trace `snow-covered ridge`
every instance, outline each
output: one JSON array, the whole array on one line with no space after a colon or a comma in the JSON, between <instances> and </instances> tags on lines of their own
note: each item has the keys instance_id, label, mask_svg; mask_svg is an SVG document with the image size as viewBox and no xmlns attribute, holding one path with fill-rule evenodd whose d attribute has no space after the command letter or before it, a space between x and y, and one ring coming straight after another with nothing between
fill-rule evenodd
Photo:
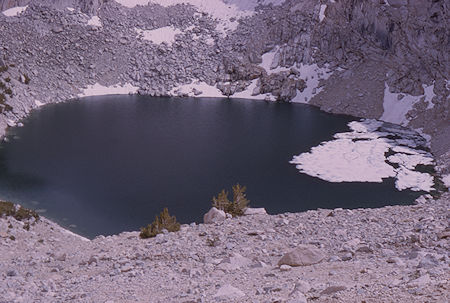
<instances>
[{"instance_id":1,"label":"snow-covered ridge","mask_svg":"<svg viewBox=\"0 0 450 303\"><path fill-rule=\"evenodd\" d=\"M292 163L303 173L331 182L382 182L384 178L396 177L396 186L398 190L410 189L414 191L433 191L434 177L427 173L423 173L416 170L417 165L435 165L431 154L423 150L427 142L417 133L375 120L368 120L349 122L350 132L335 134L335 140L322 143L318 146L312 148L310 152L304 153L293 157Z\"/></svg>"}]
</instances>

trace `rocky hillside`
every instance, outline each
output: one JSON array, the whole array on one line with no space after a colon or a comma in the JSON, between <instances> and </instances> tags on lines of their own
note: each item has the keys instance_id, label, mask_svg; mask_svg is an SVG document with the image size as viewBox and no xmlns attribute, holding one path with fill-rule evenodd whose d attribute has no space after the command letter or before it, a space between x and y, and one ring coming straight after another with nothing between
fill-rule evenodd
<instances>
[{"instance_id":1,"label":"rocky hillside","mask_svg":"<svg viewBox=\"0 0 450 303\"><path fill-rule=\"evenodd\" d=\"M4 136L6 127L15 125L33 109L47 103L62 102L80 96L110 92L130 92L158 96L225 96L308 103L327 111L383 120L411 127L431 135L431 146L442 173L450 173L449 56L448 1L381 0L303 0L247 0L128 0L65 0L61 1L5 0L0 3L0 33L0 134ZM449 302L449 194L445 193L439 200L420 198L416 205L352 210L316 210L303 213L271 215L263 214L220 220L213 224L183 225L180 232L163 234L148 240L139 239L137 232L97 238L91 241L70 233L44 218L39 221L4 216L0 218L0 302L373 302Z\"/></svg>"},{"instance_id":2,"label":"rocky hillside","mask_svg":"<svg viewBox=\"0 0 450 303\"><path fill-rule=\"evenodd\" d=\"M233 97L243 93L272 100L304 102L319 106L326 111L376 118L413 127L431 135L433 151L439 157L449 152L450 133L448 92L449 58L447 1L435 1L391 0L387 1L327 1L323 0L287 1L264 0L259 6L256 1L214 0L207 5L197 0L152 1L146 6L131 7L130 3L146 3L150 1L97 1L67 0L63 1L2 1L3 8L28 4L25 11L15 16L0 15L0 55L11 68L6 75L12 79L13 96L6 96L6 102L13 110L3 110L1 118L2 128L17 121L38 104L63 101L78 96L84 88L97 83L105 86L130 84L142 94L157 95L184 94L176 88L198 82L220 90L220 94ZM18 80L25 74L32 80L25 85ZM196 95L206 95L204 90L196 89ZM386 102L389 96L394 96L392 103ZM400 113L389 118L389 112ZM157 40L164 36L167 41Z\"/></svg>"},{"instance_id":3,"label":"rocky hillside","mask_svg":"<svg viewBox=\"0 0 450 303\"><path fill-rule=\"evenodd\" d=\"M27 231L27 224L12 217L0 218L0 298L2 302L246 302L366 302L370 303L387 302L446 302L450 299L449 278L450 260L448 256L450 233L448 222L450 200L448 194L438 201L422 199L419 204L412 206L394 206L377 209L333 210L322 210L274 215L259 214L229 219L216 217L216 223L183 225L180 232L160 234L155 238L140 240L137 232L129 232L107 237L100 236L91 241L69 233L45 218L34 224L33 218Z\"/></svg>"}]
</instances>

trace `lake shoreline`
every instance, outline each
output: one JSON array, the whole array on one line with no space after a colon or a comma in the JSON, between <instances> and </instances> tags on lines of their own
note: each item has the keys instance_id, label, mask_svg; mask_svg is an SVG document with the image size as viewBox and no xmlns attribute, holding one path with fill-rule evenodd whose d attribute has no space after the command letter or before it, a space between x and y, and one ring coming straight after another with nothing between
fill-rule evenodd
<instances>
[{"instance_id":1,"label":"lake shoreline","mask_svg":"<svg viewBox=\"0 0 450 303\"><path fill-rule=\"evenodd\" d=\"M189 302L222 300L244 302L275 300L315 300L319 302L347 302L356 298L370 302L388 301L405 302L445 302L449 296L447 268L450 232L446 226L446 219L450 205L450 198L448 192L439 201L421 199L415 206L391 206L375 209L358 209L312 210L300 213L246 216L212 224L184 224L179 232L159 235L155 238L140 240L137 232L126 232L109 237L99 236L91 241L69 232L44 217L27 231L23 227L24 223L11 218L0 218L1 235L0 256L1 287L4 299L15 302L40 300L55 301L80 300L88 302L126 301ZM324 257L316 264L297 267L276 265L284 254L301 245L318 249Z\"/></svg>"}]
</instances>

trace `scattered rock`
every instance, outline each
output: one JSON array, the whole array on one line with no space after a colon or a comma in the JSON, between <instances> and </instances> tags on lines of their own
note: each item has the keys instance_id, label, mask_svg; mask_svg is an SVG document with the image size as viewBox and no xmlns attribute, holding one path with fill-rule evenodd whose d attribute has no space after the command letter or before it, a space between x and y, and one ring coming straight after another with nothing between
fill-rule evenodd
<instances>
[{"instance_id":1,"label":"scattered rock","mask_svg":"<svg viewBox=\"0 0 450 303\"><path fill-rule=\"evenodd\" d=\"M337 292L343 291L347 289L347 287L345 286L339 285L341 286L330 286L325 289L321 292L321 295L328 295L333 294Z\"/></svg>"},{"instance_id":2,"label":"scattered rock","mask_svg":"<svg viewBox=\"0 0 450 303\"><path fill-rule=\"evenodd\" d=\"M228 284L221 287L214 296L214 298L234 299L237 299L245 296L245 293L238 289Z\"/></svg>"},{"instance_id":3,"label":"scattered rock","mask_svg":"<svg viewBox=\"0 0 450 303\"><path fill-rule=\"evenodd\" d=\"M300 245L295 249L287 253L279 260L278 265L280 266L284 264L291 266L306 266L314 264L320 263L325 257L321 250L311 245Z\"/></svg>"}]
</instances>

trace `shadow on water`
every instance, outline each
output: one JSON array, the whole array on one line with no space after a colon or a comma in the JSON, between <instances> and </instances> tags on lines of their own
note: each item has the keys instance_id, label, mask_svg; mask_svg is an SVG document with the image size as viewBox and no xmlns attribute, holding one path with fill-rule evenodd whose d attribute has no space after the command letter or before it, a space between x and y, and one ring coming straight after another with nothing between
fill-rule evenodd
<instances>
[{"instance_id":1,"label":"shadow on water","mask_svg":"<svg viewBox=\"0 0 450 303\"><path fill-rule=\"evenodd\" d=\"M138 96L104 96L85 98L77 102L49 105L34 112L24 121L25 127L11 129L8 134L19 138L3 144L0 150L0 196L33 208L47 209L46 216L76 232L89 237L101 234L112 234L127 230L134 230L153 221L155 215L165 206L183 223L202 222L202 215L211 207L211 198L224 188L228 189L237 182L248 187L247 193L253 207L265 207L269 213L290 212L321 208L337 208L379 207L389 204L409 204L420 194L408 191L399 192L395 189L393 179L388 179L381 183L331 183L302 174L289 162L293 156L308 151L312 147L331 139L335 133L349 131L347 123L356 119L348 116L326 114L314 107L298 104L283 104L234 99L153 98Z\"/></svg>"}]
</instances>

